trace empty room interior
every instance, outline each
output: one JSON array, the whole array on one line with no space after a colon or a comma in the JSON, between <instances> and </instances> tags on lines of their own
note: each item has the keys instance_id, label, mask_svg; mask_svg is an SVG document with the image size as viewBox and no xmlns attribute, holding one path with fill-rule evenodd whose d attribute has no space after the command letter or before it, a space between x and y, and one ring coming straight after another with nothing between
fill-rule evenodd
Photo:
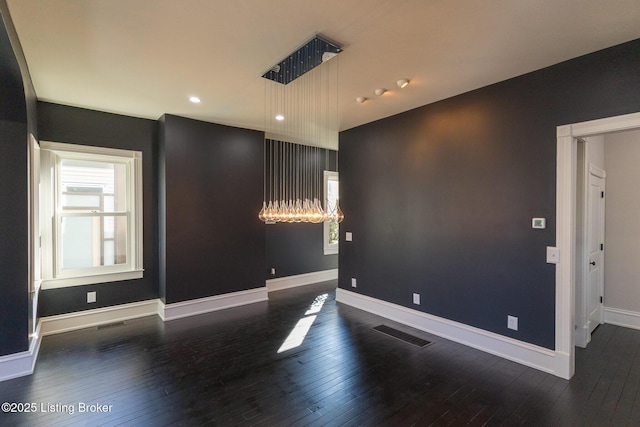
<instances>
[{"instance_id":1,"label":"empty room interior","mask_svg":"<svg viewBox=\"0 0 640 427\"><path fill-rule=\"evenodd\" d=\"M640 157L640 4L637 0L516 2L348 0L137 1L111 0L0 0L0 425L319 425L640 425Z\"/></svg>"}]
</instances>

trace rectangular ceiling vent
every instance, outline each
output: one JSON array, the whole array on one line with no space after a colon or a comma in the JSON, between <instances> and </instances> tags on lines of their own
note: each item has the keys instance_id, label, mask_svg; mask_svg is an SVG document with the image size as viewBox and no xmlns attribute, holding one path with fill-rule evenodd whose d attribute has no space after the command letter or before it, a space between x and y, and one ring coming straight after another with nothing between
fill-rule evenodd
<instances>
[{"instance_id":1,"label":"rectangular ceiling vent","mask_svg":"<svg viewBox=\"0 0 640 427\"><path fill-rule=\"evenodd\" d=\"M271 67L262 77L286 85L324 62L328 61L343 50L336 44L319 35L317 35L278 63Z\"/></svg>"}]
</instances>

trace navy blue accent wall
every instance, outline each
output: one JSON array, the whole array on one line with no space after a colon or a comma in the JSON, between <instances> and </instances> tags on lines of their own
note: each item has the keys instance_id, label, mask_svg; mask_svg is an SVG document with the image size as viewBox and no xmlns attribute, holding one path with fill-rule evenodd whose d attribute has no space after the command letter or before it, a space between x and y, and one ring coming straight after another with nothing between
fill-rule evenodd
<instances>
[{"instance_id":1,"label":"navy blue accent wall","mask_svg":"<svg viewBox=\"0 0 640 427\"><path fill-rule=\"evenodd\" d=\"M166 207L160 222L165 226L160 232L164 259L160 262L167 270L160 274L164 277L164 297L166 304L260 287L264 287L265 243L264 224L256 217L262 204L263 184L263 132L219 125L165 114L161 121L160 162L165 171L162 199Z\"/></svg>"},{"instance_id":2,"label":"navy blue accent wall","mask_svg":"<svg viewBox=\"0 0 640 427\"><path fill-rule=\"evenodd\" d=\"M0 356L28 350L31 314L30 297L28 290L28 180L27 157L29 132L37 136L35 121L35 95L18 38L10 18L6 1L2 0L0 6L0 237Z\"/></svg>"},{"instance_id":3,"label":"navy blue accent wall","mask_svg":"<svg viewBox=\"0 0 640 427\"><path fill-rule=\"evenodd\" d=\"M323 224L299 223L290 224L286 223L265 224L266 254L266 279L296 275L338 268L338 258L336 254L324 255ZM318 155L305 157L303 153L297 160L302 163L306 163L310 170L317 170L321 195L323 191L324 170L337 171L337 151L324 149L319 149ZM271 151L267 148L266 162L267 177L271 176L269 170L273 164L270 159ZM276 269L275 276L270 273L272 268ZM267 188L267 199L270 199L269 188ZM269 178L267 178L267 187L271 185Z\"/></svg>"},{"instance_id":4,"label":"navy blue accent wall","mask_svg":"<svg viewBox=\"0 0 640 427\"><path fill-rule=\"evenodd\" d=\"M152 299L158 298L158 230L157 137L157 121L137 118L38 101L38 126L40 140L141 151L143 164L143 257L144 277L140 279L45 290L40 291L39 304L40 316L48 316ZM97 302L88 304L85 299L88 291L97 291Z\"/></svg>"},{"instance_id":5,"label":"navy blue accent wall","mask_svg":"<svg viewBox=\"0 0 640 427\"><path fill-rule=\"evenodd\" d=\"M158 175L157 179L158 185L158 267L159 297L162 302L166 304L166 215L166 175L165 132L165 115L158 120L158 146L156 163Z\"/></svg>"},{"instance_id":6,"label":"navy blue accent wall","mask_svg":"<svg viewBox=\"0 0 640 427\"><path fill-rule=\"evenodd\" d=\"M0 56L2 59L0 73L1 82L2 96L0 99L0 120L26 124L27 120L27 108L26 104L25 91L20 68L11 40L9 33L11 26L8 28L4 21L0 21ZM4 18L4 10L0 9L2 13L1 17Z\"/></svg>"},{"instance_id":7,"label":"navy blue accent wall","mask_svg":"<svg viewBox=\"0 0 640 427\"><path fill-rule=\"evenodd\" d=\"M556 126L640 111L640 39L340 133L340 165L341 205L346 217L341 227L339 287L551 349L555 347L555 266L545 263L545 247L555 245ZM531 229L532 217L546 217L546 230ZM519 317L519 332L507 329L507 314ZM413 292L421 293L421 306L411 304ZM353 242L344 242L344 231L353 231ZM358 279L358 289L350 288L351 277Z\"/></svg>"},{"instance_id":8,"label":"navy blue accent wall","mask_svg":"<svg viewBox=\"0 0 640 427\"><path fill-rule=\"evenodd\" d=\"M0 356L28 350L29 303L28 288L28 255L27 238L28 234L27 211L27 124L23 123L0 120L0 273ZM0 62L4 63L5 58L1 57ZM4 96L3 89L0 96Z\"/></svg>"},{"instance_id":9,"label":"navy blue accent wall","mask_svg":"<svg viewBox=\"0 0 640 427\"><path fill-rule=\"evenodd\" d=\"M276 278L334 269L338 268L338 255L324 255L323 244L323 224L301 223L279 223L265 225L266 245L266 265L268 278ZM276 269L276 275L270 275L271 267Z\"/></svg>"}]
</instances>

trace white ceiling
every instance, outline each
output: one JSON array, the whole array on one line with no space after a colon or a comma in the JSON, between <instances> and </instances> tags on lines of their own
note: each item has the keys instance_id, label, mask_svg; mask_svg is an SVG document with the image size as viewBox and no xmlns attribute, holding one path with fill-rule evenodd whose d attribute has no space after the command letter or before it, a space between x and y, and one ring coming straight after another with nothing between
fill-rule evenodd
<instances>
[{"instance_id":1,"label":"white ceiling","mask_svg":"<svg viewBox=\"0 0 640 427\"><path fill-rule=\"evenodd\" d=\"M38 98L47 101L157 120L164 113L254 129L264 128L264 80L260 75L318 32L344 46L344 52L339 55L339 128L343 130L379 119L640 37L640 1L636 0L313 0L7 0L24 51ZM409 78L412 84L400 91L394 83L400 78ZM203 102L196 106L187 100L190 95L199 95ZM375 88L391 89L381 97L374 96ZM354 101L360 95L371 99L362 105Z\"/></svg>"}]
</instances>

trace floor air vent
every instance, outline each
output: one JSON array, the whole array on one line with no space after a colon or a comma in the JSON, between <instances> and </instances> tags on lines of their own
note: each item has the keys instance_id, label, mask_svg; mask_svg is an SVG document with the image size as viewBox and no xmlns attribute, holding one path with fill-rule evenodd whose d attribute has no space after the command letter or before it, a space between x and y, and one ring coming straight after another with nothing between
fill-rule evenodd
<instances>
[{"instance_id":1,"label":"floor air vent","mask_svg":"<svg viewBox=\"0 0 640 427\"><path fill-rule=\"evenodd\" d=\"M424 347L432 343L431 342L423 339L404 332L398 330L385 325L380 325L373 328L375 330L408 343L420 347Z\"/></svg>"}]
</instances>

